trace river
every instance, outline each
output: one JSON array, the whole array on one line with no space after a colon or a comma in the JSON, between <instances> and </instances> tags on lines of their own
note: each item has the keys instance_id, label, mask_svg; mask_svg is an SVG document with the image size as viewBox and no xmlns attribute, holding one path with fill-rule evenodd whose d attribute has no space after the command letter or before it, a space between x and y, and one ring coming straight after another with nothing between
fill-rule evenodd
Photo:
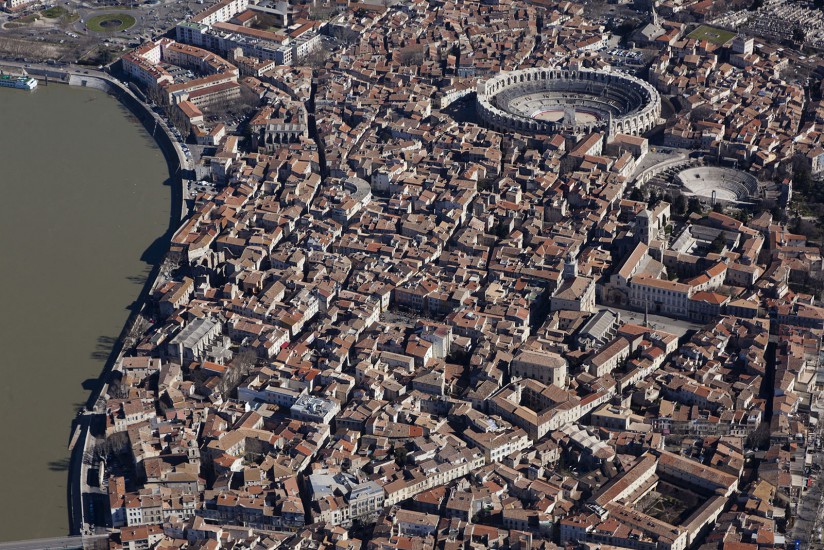
<instances>
[{"instance_id":1,"label":"river","mask_svg":"<svg viewBox=\"0 0 824 550\"><path fill-rule=\"evenodd\" d=\"M116 99L96 90L52 84L31 92L0 88L0 188L4 213L0 217L0 284L2 300L0 338L0 436L0 541L63 535L68 533L67 491L69 455L67 447L72 418L88 397L88 385L100 375L113 343L118 336L162 246L169 221L171 198L167 165L159 148L140 124Z\"/></svg>"}]
</instances>

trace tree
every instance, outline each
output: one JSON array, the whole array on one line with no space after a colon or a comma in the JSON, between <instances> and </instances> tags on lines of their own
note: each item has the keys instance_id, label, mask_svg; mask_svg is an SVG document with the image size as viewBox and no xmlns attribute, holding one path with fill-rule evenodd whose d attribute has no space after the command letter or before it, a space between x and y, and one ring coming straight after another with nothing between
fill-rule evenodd
<instances>
[{"instance_id":1,"label":"tree","mask_svg":"<svg viewBox=\"0 0 824 550\"><path fill-rule=\"evenodd\" d=\"M97 462L97 458L95 454L95 449L87 449L83 454L82 460L83 464L91 466Z\"/></svg>"},{"instance_id":2,"label":"tree","mask_svg":"<svg viewBox=\"0 0 824 550\"><path fill-rule=\"evenodd\" d=\"M711 252L716 253L722 253L726 245L726 232L722 232L711 242L710 247Z\"/></svg>"},{"instance_id":3,"label":"tree","mask_svg":"<svg viewBox=\"0 0 824 550\"><path fill-rule=\"evenodd\" d=\"M485 177L479 179L477 183L477 188L479 192L489 191L493 189L493 186L496 180L492 177Z\"/></svg>"},{"instance_id":4,"label":"tree","mask_svg":"<svg viewBox=\"0 0 824 550\"><path fill-rule=\"evenodd\" d=\"M716 115L717 111L716 109L708 105L701 105L692 110L689 114L690 119L695 122L708 120L715 115Z\"/></svg>"},{"instance_id":5,"label":"tree","mask_svg":"<svg viewBox=\"0 0 824 550\"><path fill-rule=\"evenodd\" d=\"M94 448L97 456L104 459L111 456L115 456L123 453L129 448L130 440L127 432L123 431L124 432L115 432L102 441L97 443Z\"/></svg>"},{"instance_id":6,"label":"tree","mask_svg":"<svg viewBox=\"0 0 824 550\"><path fill-rule=\"evenodd\" d=\"M398 466L401 467L405 466L407 462L408 452L405 447L400 447L395 449L394 448L395 461Z\"/></svg>"},{"instance_id":7,"label":"tree","mask_svg":"<svg viewBox=\"0 0 824 550\"><path fill-rule=\"evenodd\" d=\"M100 47L93 57L89 57L85 62L92 65L108 65L118 59L118 53L115 51L107 47ZM84 59L79 61L83 63Z\"/></svg>"},{"instance_id":8,"label":"tree","mask_svg":"<svg viewBox=\"0 0 824 550\"><path fill-rule=\"evenodd\" d=\"M240 383L256 364L257 360L257 356L255 352L249 349L247 349L237 354L228 366L216 388L224 397L228 396Z\"/></svg>"},{"instance_id":9,"label":"tree","mask_svg":"<svg viewBox=\"0 0 824 550\"><path fill-rule=\"evenodd\" d=\"M163 105L166 103L166 99L161 92L158 87L154 86L149 86L144 89L146 98L151 102L157 105Z\"/></svg>"},{"instance_id":10,"label":"tree","mask_svg":"<svg viewBox=\"0 0 824 550\"><path fill-rule=\"evenodd\" d=\"M638 187L634 187L631 192L630 195L630 200L638 202L641 202L645 200L645 198L643 192Z\"/></svg>"},{"instance_id":11,"label":"tree","mask_svg":"<svg viewBox=\"0 0 824 550\"><path fill-rule=\"evenodd\" d=\"M788 225L788 229L791 233L798 234L805 234L802 230L802 218L797 216L790 220Z\"/></svg>"},{"instance_id":12,"label":"tree","mask_svg":"<svg viewBox=\"0 0 824 550\"><path fill-rule=\"evenodd\" d=\"M715 202L712 207L713 212L719 213L723 213L724 212L724 208L723 204L719 202Z\"/></svg>"},{"instance_id":13,"label":"tree","mask_svg":"<svg viewBox=\"0 0 824 550\"><path fill-rule=\"evenodd\" d=\"M674 200L672 207L674 213L678 215L684 215L687 211L687 201L685 197L680 193Z\"/></svg>"},{"instance_id":14,"label":"tree","mask_svg":"<svg viewBox=\"0 0 824 550\"><path fill-rule=\"evenodd\" d=\"M580 159L569 155L566 155L561 159L559 169L560 175L565 175L570 173L576 170L580 164Z\"/></svg>"},{"instance_id":15,"label":"tree","mask_svg":"<svg viewBox=\"0 0 824 550\"><path fill-rule=\"evenodd\" d=\"M176 255L171 253L167 253L164 257L160 267L160 275L165 279L169 279L180 266L180 257Z\"/></svg>"},{"instance_id":16,"label":"tree","mask_svg":"<svg viewBox=\"0 0 824 550\"><path fill-rule=\"evenodd\" d=\"M400 49L393 52L393 60L396 60L399 64L409 66L418 66L422 64L424 60L425 50L425 44L414 44Z\"/></svg>"},{"instance_id":17,"label":"tree","mask_svg":"<svg viewBox=\"0 0 824 550\"><path fill-rule=\"evenodd\" d=\"M376 136L379 141L384 144L390 142L392 139L392 134L391 129L387 127L383 127L378 131Z\"/></svg>"},{"instance_id":18,"label":"tree","mask_svg":"<svg viewBox=\"0 0 824 550\"><path fill-rule=\"evenodd\" d=\"M183 136L188 136L190 131L190 126L188 118L176 104L174 105L167 106L165 110L167 118L172 124L181 134Z\"/></svg>"},{"instance_id":19,"label":"tree","mask_svg":"<svg viewBox=\"0 0 824 550\"><path fill-rule=\"evenodd\" d=\"M793 28L792 34L792 38L794 42L799 43L804 43L806 39L806 34L803 28L799 26Z\"/></svg>"},{"instance_id":20,"label":"tree","mask_svg":"<svg viewBox=\"0 0 824 550\"><path fill-rule=\"evenodd\" d=\"M244 117L249 115L256 110L260 103L260 97L244 84L240 89L240 96L236 99L225 99L211 104L207 109L209 113L222 117L232 117L239 116Z\"/></svg>"},{"instance_id":21,"label":"tree","mask_svg":"<svg viewBox=\"0 0 824 550\"><path fill-rule=\"evenodd\" d=\"M324 68L332 53L323 44L316 48L303 59L303 63L311 68L316 70Z\"/></svg>"},{"instance_id":22,"label":"tree","mask_svg":"<svg viewBox=\"0 0 824 550\"><path fill-rule=\"evenodd\" d=\"M774 220L779 223L784 223L787 221L788 217L786 209L780 207L776 205L772 208L770 212Z\"/></svg>"},{"instance_id":23,"label":"tree","mask_svg":"<svg viewBox=\"0 0 824 550\"><path fill-rule=\"evenodd\" d=\"M257 21L255 27L264 30L270 30L279 29L280 27L276 18L273 14L264 13L256 12Z\"/></svg>"},{"instance_id":24,"label":"tree","mask_svg":"<svg viewBox=\"0 0 824 550\"><path fill-rule=\"evenodd\" d=\"M697 197L690 197L687 204L687 210L688 214L699 213L703 211L700 201Z\"/></svg>"},{"instance_id":25,"label":"tree","mask_svg":"<svg viewBox=\"0 0 824 550\"><path fill-rule=\"evenodd\" d=\"M609 22L607 28L614 34L624 39L630 36L635 29L642 22L635 18L629 18L620 22L614 21Z\"/></svg>"},{"instance_id":26,"label":"tree","mask_svg":"<svg viewBox=\"0 0 824 550\"><path fill-rule=\"evenodd\" d=\"M812 177L811 168L805 160L801 158L797 158L793 163L793 187L800 193L808 193L811 191L813 182Z\"/></svg>"},{"instance_id":27,"label":"tree","mask_svg":"<svg viewBox=\"0 0 824 550\"><path fill-rule=\"evenodd\" d=\"M128 398L130 389L128 385L123 383L121 379L111 382L108 388L108 393L110 398L117 399L124 399Z\"/></svg>"}]
</instances>

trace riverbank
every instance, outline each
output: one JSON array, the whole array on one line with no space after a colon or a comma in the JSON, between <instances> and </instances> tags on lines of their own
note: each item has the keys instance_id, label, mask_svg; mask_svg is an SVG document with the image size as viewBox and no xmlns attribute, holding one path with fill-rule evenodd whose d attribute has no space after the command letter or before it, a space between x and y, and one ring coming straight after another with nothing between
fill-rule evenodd
<instances>
[{"instance_id":1,"label":"riverbank","mask_svg":"<svg viewBox=\"0 0 824 550\"><path fill-rule=\"evenodd\" d=\"M159 279L161 266L172 236L187 213L184 197L184 186L191 167L178 142L164 121L144 103L125 85L107 73L83 69L61 68L34 66L24 67L20 64L0 61L3 66L26 70L30 75L38 78L43 86L62 85L91 88L103 91L113 97L141 123L162 153L165 160L172 190L172 205L165 234L155 242L155 252L151 262L151 270L137 298L129 308L129 315L116 339L94 384L86 388L90 391L84 410L71 424L69 439L71 447L68 471L67 497L70 534L79 534L84 531L90 509L100 513L100 507L91 501L104 495L92 494L87 485L89 470L88 465L84 464L84 456L94 443L95 427L103 424L105 410L100 406L108 388L108 377L127 347L124 343L145 309L151 291Z\"/></svg>"}]
</instances>

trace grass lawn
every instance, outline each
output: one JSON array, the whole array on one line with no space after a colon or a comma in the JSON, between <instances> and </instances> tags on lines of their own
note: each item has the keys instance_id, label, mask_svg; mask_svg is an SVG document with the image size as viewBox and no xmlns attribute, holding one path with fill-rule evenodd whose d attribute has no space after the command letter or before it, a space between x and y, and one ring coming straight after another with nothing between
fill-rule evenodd
<instances>
[{"instance_id":1,"label":"grass lawn","mask_svg":"<svg viewBox=\"0 0 824 550\"><path fill-rule=\"evenodd\" d=\"M136 22L135 18L129 14L121 13L105 14L92 17L86 20L86 26L89 30L97 32L115 32L124 30L133 26Z\"/></svg>"},{"instance_id":2,"label":"grass lawn","mask_svg":"<svg viewBox=\"0 0 824 550\"><path fill-rule=\"evenodd\" d=\"M52 19L56 19L66 15L69 13L68 10L61 6L55 6L40 12L46 18Z\"/></svg>"},{"instance_id":3,"label":"grass lawn","mask_svg":"<svg viewBox=\"0 0 824 550\"><path fill-rule=\"evenodd\" d=\"M36 14L32 14L25 16L21 17L13 21L14 23L28 24L32 23L38 20L40 17L39 15L35 13Z\"/></svg>"},{"instance_id":4,"label":"grass lawn","mask_svg":"<svg viewBox=\"0 0 824 550\"><path fill-rule=\"evenodd\" d=\"M736 36L736 32L711 27L706 25L702 25L689 34L688 38L700 40L705 40L720 45L724 45Z\"/></svg>"}]
</instances>

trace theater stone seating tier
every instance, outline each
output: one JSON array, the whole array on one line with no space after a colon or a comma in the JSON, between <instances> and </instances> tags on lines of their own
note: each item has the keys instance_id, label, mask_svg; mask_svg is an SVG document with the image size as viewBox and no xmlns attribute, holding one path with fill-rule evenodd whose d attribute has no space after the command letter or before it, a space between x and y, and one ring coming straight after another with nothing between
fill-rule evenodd
<instances>
[{"instance_id":1,"label":"theater stone seating tier","mask_svg":"<svg viewBox=\"0 0 824 550\"><path fill-rule=\"evenodd\" d=\"M751 201L758 193L758 180L753 176L745 172L729 168L704 166L686 169L678 173L674 182L680 186L683 194L695 196L701 199L713 199L713 194L716 201L724 203L739 203Z\"/></svg>"}]
</instances>

